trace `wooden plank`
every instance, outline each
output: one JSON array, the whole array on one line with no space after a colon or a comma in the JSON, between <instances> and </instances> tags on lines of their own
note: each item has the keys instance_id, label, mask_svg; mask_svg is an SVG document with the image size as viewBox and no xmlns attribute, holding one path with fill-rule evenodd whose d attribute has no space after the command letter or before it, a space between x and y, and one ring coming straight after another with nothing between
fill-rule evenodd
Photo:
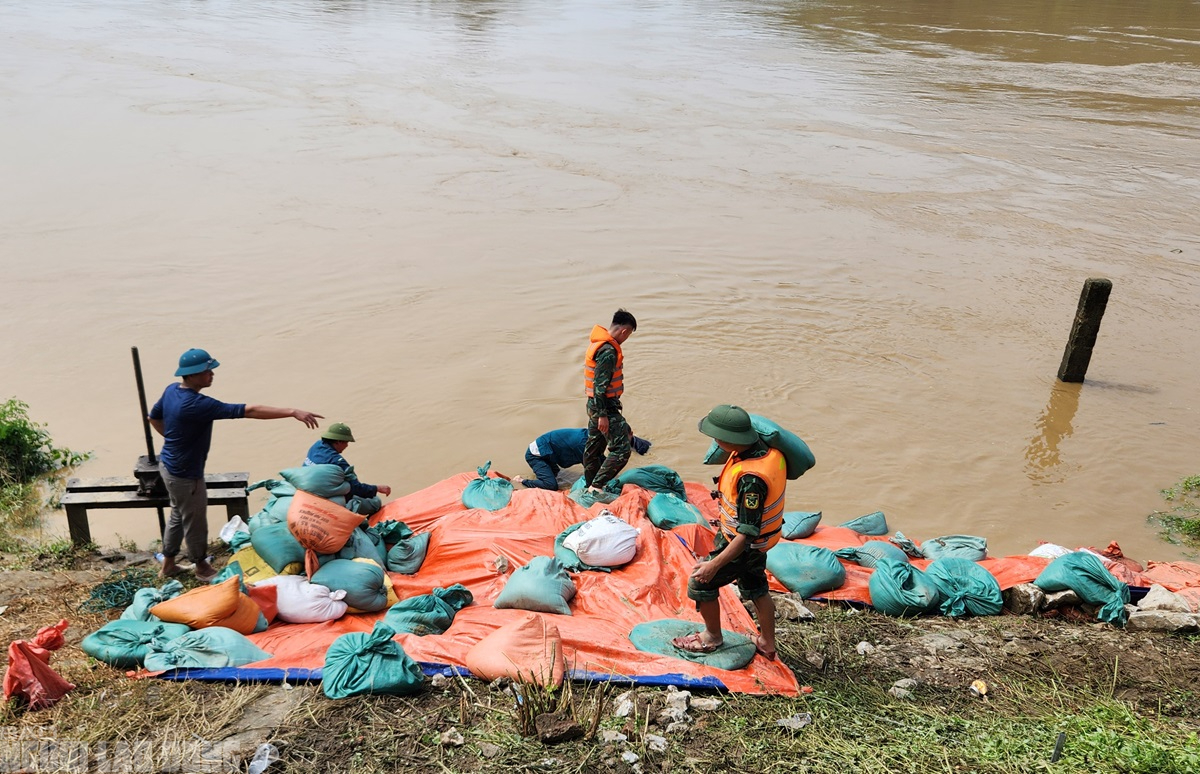
<instances>
[{"instance_id":1,"label":"wooden plank","mask_svg":"<svg viewBox=\"0 0 1200 774\"><path fill-rule=\"evenodd\" d=\"M111 491L87 492L67 492L61 499L62 506L81 506L87 509L114 509L148 507L166 507L170 505L169 497L142 497L134 491ZM245 500L247 496L243 489L216 489L207 491L209 504Z\"/></svg>"},{"instance_id":2,"label":"wooden plank","mask_svg":"<svg viewBox=\"0 0 1200 774\"><path fill-rule=\"evenodd\" d=\"M135 491L138 485L137 478L120 476L89 479L69 478L66 485L66 492ZM248 473L235 473L206 474L205 478L206 486L210 489L245 488L248 482Z\"/></svg>"}]
</instances>

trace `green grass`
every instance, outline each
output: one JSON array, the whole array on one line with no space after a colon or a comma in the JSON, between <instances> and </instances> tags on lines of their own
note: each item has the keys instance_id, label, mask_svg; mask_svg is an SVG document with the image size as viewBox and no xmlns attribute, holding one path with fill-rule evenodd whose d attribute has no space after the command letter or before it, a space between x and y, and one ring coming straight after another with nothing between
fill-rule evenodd
<instances>
[{"instance_id":1,"label":"green grass","mask_svg":"<svg viewBox=\"0 0 1200 774\"><path fill-rule=\"evenodd\" d=\"M1183 479L1179 484L1161 491L1164 500L1172 506L1169 510L1153 512L1148 518L1160 527L1160 536L1168 542L1193 547L1200 547L1200 476L1192 476Z\"/></svg>"}]
</instances>

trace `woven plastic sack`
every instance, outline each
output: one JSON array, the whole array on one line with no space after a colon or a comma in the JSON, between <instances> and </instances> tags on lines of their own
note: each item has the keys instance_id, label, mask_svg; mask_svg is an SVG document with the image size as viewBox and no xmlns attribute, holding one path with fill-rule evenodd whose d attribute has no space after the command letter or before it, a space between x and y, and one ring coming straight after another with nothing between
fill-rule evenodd
<instances>
[{"instance_id":1,"label":"woven plastic sack","mask_svg":"<svg viewBox=\"0 0 1200 774\"><path fill-rule=\"evenodd\" d=\"M1097 557L1089 553L1080 551L1068 554L1053 560L1038 576L1033 583L1044 591L1055 592L1071 589L1086 603L1099 606L1096 617L1101 621L1122 627L1126 624L1128 617L1124 605L1130 602L1129 587L1111 574Z\"/></svg>"},{"instance_id":2,"label":"woven plastic sack","mask_svg":"<svg viewBox=\"0 0 1200 774\"><path fill-rule=\"evenodd\" d=\"M267 502L264 508L250 518L248 524L249 530L252 534L258 529L270 524L286 522L292 499L292 495L273 498Z\"/></svg>"},{"instance_id":3,"label":"woven plastic sack","mask_svg":"<svg viewBox=\"0 0 1200 774\"><path fill-rule=\"evenodd\" d=\"M412 575L419 571L426 556L430 539L430 532L424 532L398 541L390 548L386 556L386 567L389 572Z\"/></svg>"},{"instance_id":4,"label":"woven plastic sack","mask_svg":"<svg viewBox=\"0 0 1200 774\"><path fill-rule=\"evenodd\" d=\"M845 548L834 551L836 556L866 568L875 568L880 560L886 559L901 563L909 563L909 559L903 550L888 541L877 540L865 541L862 546Z\"/></svg>"},{"instance_id":5,"label":"woven plastic sack","mask_svg":"<svg viewBox=\"0 0 1200 774\"><path fill-rule=\"evenodd\" d=\"M609 504L615 501L619 495L619 489L616 493L607 489L594 490L585 487L583 477L579 477L572 485L568 493L569 498L587 510L596 503Z\"/></svg>"},{"instance_id":6,"label":"woven plastic sack","mask_svg":"<svg viewBox=\"0 0 1200 774\"><path fill-rule=\"evenodd\" d=\"M378 535L385 546L390 546L401 540L409 538L413 535L413 531L403 521L390 520L385 521L381 521L367 528L368 532Z\"/></svg>"},{"instance_id":7,"label":"woven plastic sack","mask_svg":"<svg viewBox=\"0 0 1200 774\"><path fill-rule=\"evenodd\" d=\"M340 466L332 464L316 464L283 470L279 474L297 490L309 493L325 499L347 495L351 487L346 478L346 473Z\"/></svg>"},{"instance_id":8,"label":"woven plastic sack","mask_svg":"<svg viewBox=\"0 0 1200 774\"><path fill-rule=\"evenodd\" d=\"M326 555L338 553L346 544L354 530L364 522L363 517L348 510L335 503L305 492L298 492L293 498L288 513L287 525L297 540L306 550L304 565L305 571L310 577L319 567L318 555ZM322 466L310 466L304 470Z\"/></svg>"},{"instance_id":9,"label":"woven plastic sack","mask_svg":"<svg viewBox=\"0 0 1200 774\"><path fill-rule=\"evenodd\" d=\"M90 656L115 668L130 669L141 667L147 653L150 642L156 637L170 640L187 633L190 629L185 624L164 623L159 621L115 620L106 624L98 630L86 636L80 644L81 649Z\"/></svg>"},{"instance_id":10,"label":"woven plastic sack","mask_svg":"<svg viewBox=\"0 0 1200 774\"><path fill-rule=\"evenodd\" d=\"M280 498L293 496L297 488L287 481L275 479L265 479L253 483L247 486L247 493L262 488L272 496Z\"/></svg>"},{"instance_id":11,"label":"woven plastic sack","mask_svg":"<svg viewBox=\"0 0 1200 774\"><path fill-rule=\"evenodd\" d=\"M581 562L592 566L609 567L618 567L628 563L636 556L638 538L640 531L605 509L597 516L584 523L564 539L563 547L575 552Z\"/></svg>"},{"instance_id":12,"label":"woven plastic sack","mask_svg":"<svg viewBox=\"0 0 1200 774\"><path fill-rule=\"evenodd\" d=\"M348 510L363 516L368 516L377 513L382 507L382 500L377 496L368 498L357 496L353 496L347 499L346 506Z\"/></svg>"},{"instance_id":13,"label":"woven plastic sack","mask_svg":"<svg viewBox=\"0 0 1200 774\"><path fill-rule=\"evenodd\" d=\"M344 559L365 558L373 560L382 567L387 564L387 550L381 537L377 534L360 526L353 530L345 546L338 552L337 557Z\"/></svg>"},{"instance_id":14,"label":"woven plastic sack","mask_svg":"<svg viewBox=\"0 0 1200 774\"><path fill-rule=\"evenodd\" d=\"M310 582L327 587L331 590L341 590L346 592L345 601L350 607L366 612L376 612L388 606L387 585L383 568L371 561L366 562L341 559L337 559L329 562L312 575Z\"/></svg>"},{"instance_id":15,"label":"woven plastic sack","mask_svg":"<svg viewBox=\"0 0 1200 774\"><path fill-rule=\"evenodd\" d=\"M878 562L869 580L869 589L872 606L881 613L895 617L913 616L937 612L943 598L937 586L927 579L921 571L909 564L884 559Z\"/></svg>"},{"instance_id":16,"label":"woven plastic sack","mask_svg":"<svg viewBox=\"0 0 1200 774\"><path fill-rule=\"evenodd\" d=\"M471 674L485 681L506 677L522 682L545 686L556 687L562 684L566 670L566 665L562 640L557 626L550 620L532 611L498 628L483 638L467 652L464 661Z\"/></svg>"},{"instance_id":17,"label":"woven plastic sack","mask_svg":"<svg viewBox=\"0 0 1200 774\"><path fill-rule=\"evenodd\" d=\"M742 669L754 659L756 652L754 641L744 635L722 629L723 645L710 653L696 653L682 650L671 644L674 638L690 635L704 629L703 625L692 621L666 619L637 624L630 633L629 638L636 650L682 659L718 669L729 670Z\"/></svg>"},{"instance_id":18,"label":"woven plastic sack","mask_svg":"<svg viewBox=\"0 0 1200 774\"><path fill-rule=\"evenodd\" d=\"M240 592L240 580L236 577L231 577L220 584L197 587L179 596L156 605L149 611L164 622L183 623L195 630L211 627L226 627L243 634L253 633L260 625L261 611L248 596Z\"/></svg>"},{"instance_id":19,"label":"woven plastic sack","mask_svg":"<svg viewBox=\"0 0 1200 774\"><path fill-rule=\"evenodd\" d=\"M811 536L815 531L822 517L822 512L797 512L784 512L783 517L783 524L781 530L781 538L788 540L804 539Z\"/></svg>"},{"instance_id":20,"label":"woven plastic sack","mask_svg":"<svg viewBox=\"0 0 1200 774\"><path fill-rule=\"evenodd\" d=\"M787 464L787 478L794 481L815 465L815 457L806 443L797 436L767 418L754 414L750 414L751 425L767 446L778 450L783 453ZM704 464L723 464L729 459L729 452L721 449L714 440L703 460Z\"/></svg>"},{"instance_id":21,"label":"woven plastic sack","mask_svg":"<svg viewBox=\"0 0 1200 774\"><path fill-rule=\"evenodd\" d=\"M294 571L304 564L305 550L292 533L285 521L256 528L251 534L251 544L257 554L277 573L284 573L290 569Z\"/></svg>"},{"instance_id":22,"label":"woven plastic sack","mask_svg":"<svg viewBox=\"0 0 1200 774\"><path fill-rule=\"evenodd\" d=\"M406 695L419 691L424 683L424 675L419 665L408 656L393 638L395 632L383 622L376 622L371 633L349 633L336 638L327 651L322 676L322 690L330 699L339 699L364 694Z\"/></svg>"},{"instance_id":23,"label":"woven plastic sack","mask_svg":"<svg viewBox=\"0 0 1200 774\"><path fill-rule=\"evenodd\" d=\"M934 561L925 569L925 577L938 588L942 596L940 608L944 615L956 618L967 616L984 616L999 615L1003 608L1003 600L999 584L995 577L984 568L970 560L953 557L944 557Z\"/></svg>"},{"instance_id":24,"label":"woven plastic sack","mask_svg":"<svg viewBox=\"0 0 1200 774\"><path fill-rule=\"evenodd\" d=\"M877 511L843 523L838 526L850 529L863 535L876 536L886 535L889 531L883 511Z\"/></svg>"},{"instance_id":25,"label":"woven plastic sack","mask_svg":"<svg viewBox=\"0 0 1200 774\"><path fill-rule=\"evenodd\" d=\"M685 496L681 497L669 492L663 492L655 495L649 502L647 506L647 516L656 527L666 530L670 530L682 525L697 523L702 524L706 523L698 508L687 501Z\"/></svg>"},{"instance_id":26,"label":"woven plastic sack","mask_svg":"<svg viewBox=\"0 0 1200 774\"><path fill-rule=\"evenodd\" d=\"M218 668L243 666L271 658L271 654L260 649L242 634L224 627L210 627L205 629L189 632L173 639L157 638L150 642L144 661L146 670L158 671L182 668Z\"/></svg>"},{"instance_id":27,"label":"woven plastic sack","mask_svg":"<svg viewBox=\"0 0 1200 774\"><path fill-rule=\"evenodd\" d=\"M150 613L150 608L159 603L178 596L183 592L183 587L180 581L172 579L157 588L150 587L139 589L134 595L133 602L121 613L120 620L156 621L159 619Z\"/></svg>"},{"instance_id":28,"label":"woven plastic sack","mask_svg":"<svg viewBox=\"0 0 1200 774\"><path fill-rule=\"evenodd\" d=\"M806 598L843 586L846 576L845 569L831 550L821 547L802 544L781 542L767 552L767 569L789 590Z\"/></svg>"},{"instance_id":29,"label":"woven plastic sack","mask_svg":"<svg viewBox=\"0 0 1200 774\"><path fill-rule=\"evenodd\" d=\"M686 500L686 492L682 479L676 471L666 466L660 465L650 465L626 470L606 485L605 489L619 495L625 485L634 485L652 491L660 493L670 493Z\"/></svg>"},{"instance_id":30,"label":"woven plastic sack","mask_svg":"<svg viewBox=\"0 0 1200 774\"><path fill-rule=\"evenodd\" d=\"M511 499L513 490L512 484L508 480L497 477L491 477L487 475L491 465L490 460L477 469L478 477L467 484L462 494L461 501L466 508L472 509L476 508L492 511L500 510L508 505Z\"/></svg>"},{"instance_id":31,"label":"woven plastic sack","mask_svg":"<svg viewBox=\"0 0 1200 774\"><path fill-rule=\"evenodd\" d=\"M948 535L925 540L921 544L921 552L924 558L934 560L942 558L958 558L973 561L980 561L987 558L987 540L983 537L964 535Z\"/></svg>"},{"instance_id":32,"label":"woven plastic sack","mask_svg":"<svg viewBox=\"0 0 1200 774\"><path fill-rule=\"evenodd\" d=\"M595 571L608 573L612 571L611 567L588 565L579 558L575 551L565 547L564 542L587 522L580 522L570 526L557 536L554 545L554 558L569 572Z\"/></svg>"},{"instance_id":33,"label":"woven plastic sack","mask_svg":"<svg viewBox=\"0 0 1200 774\"><path fill-rule=\"evenodd\" d=\"M494 607L500 609L521 609L539 612L572 615L568 602L575 596L576 586L565 569L554 557L538 556L533 558L525 565L515 570L494 602Z\"/></svg>"},{"instance_id":34,"label":"woven plastic sack","mask_svg":"<svg viewBox=\"0 0 1200 774\"><path fill-rule=\"evenodd\" d=\"M346 614L348 607L345 601L346 594L344 590L333 590L317 583L308 582L303 576L277 576L258 583L254 588L271 587L275 589L275 603L278 619L290 623L316 623L338 619Z\"/></svg>"},{"instance_id":35,"label":"woven plastic sack","mask_svg":"<svg viewBox=\"0 0 1200 774\"><path fill-rule=\"evenodd\" d=\"M409 598L392 605L383 621L398 633L409 633L421 636L442 634L449 629L457 612L472 603L474 597L467 588L459 583L446 588L436 588L429 594Z\"/></svg>"}]
</instances>

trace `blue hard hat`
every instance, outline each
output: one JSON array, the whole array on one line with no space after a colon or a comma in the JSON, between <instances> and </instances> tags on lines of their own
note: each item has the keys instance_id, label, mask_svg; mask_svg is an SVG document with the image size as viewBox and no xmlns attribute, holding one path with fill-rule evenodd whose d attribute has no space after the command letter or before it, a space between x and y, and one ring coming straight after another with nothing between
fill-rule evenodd
<instances>
[{"instance_id":1,"label":"blue hard hat","mask_svg":"<svg viewBox=\"0 0 1200 774\"><path fill-rule=\"evenodd\" d=\"M210 356L207 351L197 348L192 348L183 353L179 359L179 366L175 372L175 376L184 376L196 374L219 367L219 362Z\"/></svg>"}]
</instances>

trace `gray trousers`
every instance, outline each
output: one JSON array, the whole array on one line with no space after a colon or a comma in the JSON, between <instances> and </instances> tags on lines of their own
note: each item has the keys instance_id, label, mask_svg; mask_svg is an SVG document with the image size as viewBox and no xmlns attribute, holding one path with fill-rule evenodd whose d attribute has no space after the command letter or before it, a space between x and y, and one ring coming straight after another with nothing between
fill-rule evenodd
<instances>
[{"instance_id":1,"label":"gray trousers","mask_svg":"<svg viewBox=\"0 0 1200 774\"><path fill-rule=\"evenodd\" d=\"M206 486L204 479L192 479L173 476L160 464L159 469L171 501L171 512L165 526L162 551L165 557L173 558L178 554L182 545L186 545L188 558L193 562L202 562L207 556L208 535Z\"/></svg>"}]
</instances>

